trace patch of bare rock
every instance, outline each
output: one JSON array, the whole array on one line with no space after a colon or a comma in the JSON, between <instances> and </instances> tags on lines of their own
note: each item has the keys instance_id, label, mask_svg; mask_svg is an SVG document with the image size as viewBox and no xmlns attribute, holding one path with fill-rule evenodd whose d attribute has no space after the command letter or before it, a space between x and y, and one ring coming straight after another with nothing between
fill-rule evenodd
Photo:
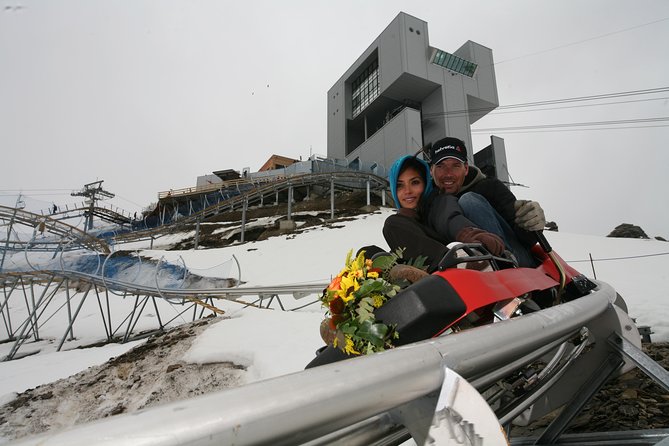
<instances>
[{"instance_id":1,"label":"patch of bare rock","mask_svg":"<svg viewBox=\"0 0 669 446\"><path fill-rule=\"evenodd\" d=\"M92 367L68 378L40 386L20 394L12 401L0 408L0 439L9 440L37 434L51 430L58 430L72 426L173 401L187 399L210 392L240 386L241 368L231 363L197 364L184 363L180 358L190 347L196 336L210 324L222 321L220 317L199 320L151 337L143 344L99 366Z\"/></svg>"}]
</instances>

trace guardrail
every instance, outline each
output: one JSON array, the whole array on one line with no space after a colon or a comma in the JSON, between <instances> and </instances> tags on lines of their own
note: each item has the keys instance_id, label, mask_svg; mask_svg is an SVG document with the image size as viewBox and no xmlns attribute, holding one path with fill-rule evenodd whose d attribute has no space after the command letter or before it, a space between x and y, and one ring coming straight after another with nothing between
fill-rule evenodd
<instances>
[{"instance_id":1,"label":"guardrail","mask_svg":"<svg viewBox=\"0 0 669 446\"><path fill-rule=\"evenodd\" d=\"M594 293L567 303L509 320L480 327L372 355L323 366L221 392L114 417L60 432L51 432L21 441L17 445L134 445L140 443L146 446L189 445L268 445L323 444L345 440L346 445L381 444L398 444L409 436L404 424L414 424L412 435L421 443L433 418L434 400L444 381L445 367L478 384L480 391L500 376L500 369L508 374L547 352L546 348L588 327L596 335L589 340L591 346L584 355L584 362L572 364L577 373L570 375L567 386L559 387L562 381L552 382L557 390L543 399L556 398L558 403L576 393L580 385L586 382L592 361L599 363L611 352L605 339L612 334L630 336L624 327L631 321L619 319L619 312L613 304L617 293L607 284L598 281L598 288Z\"/></svg>"},{"instance_id":2,"label":"guardrail","mask_svg":"<svg viewBox=\"0 0 669 446\"><path fill-rule=\"evenodd\" d=\"M205 193L232 187L237 187L241 185L251 185L255 186L268 183L282 180L286 178L285 176L280 175L264 178L243 178L232 180L228 180L217 183L210 184L177 189L171 189L168 191L162 191L158 192L158 198L159 200L171 197L176 197L188 195Z\"/></svg>"},{"instance_id":3,"label":"guardrail","mask_svg":"<svg viewBox=\"0 0 669 446\"><path fill-rule=\"evenodd\" d=\"M69 213L78 212L89 212L91 208L90 203L83 202L79 203L61 205L54 213L53 208L43 209L39 211L39 215L46 216L53 216L53 218L57 218L58 216L62 216ZM113 205L100 204L99 202L94 206L94 210L97 209L105 210L124 218L132 220L134 216L130 212Z\"/></svg>"}]
</instances>

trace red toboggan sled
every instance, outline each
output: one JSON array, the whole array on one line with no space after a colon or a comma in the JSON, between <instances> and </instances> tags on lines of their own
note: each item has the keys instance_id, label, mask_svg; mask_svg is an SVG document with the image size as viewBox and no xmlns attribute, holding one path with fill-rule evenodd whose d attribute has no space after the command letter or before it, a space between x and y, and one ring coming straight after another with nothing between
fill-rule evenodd
<instances>
[{"instance_id":1,"label":"red toboggan sled","mask_svg":"<svg viewBox=\"0 0 669 446\"><path fill-rule=\"evenodd\" d=\"M581 297L589 293L596 285L565 262L552 250L543 235L539 234L539 243L531 249L539 264L534 268L517 267L507 259L491 255L479 244L461 244L452 248L441 261L437 271L402 290L374 312L377 320L389 326L394 326L400 337L392 343L396 346L403 345L458 331L507 319ZM319 349L316 357L305 368L309 368L353 357L330 345ZM489 271L467 269L467 265L483 263L490 265Z\"/></svg>"}]
</instances>

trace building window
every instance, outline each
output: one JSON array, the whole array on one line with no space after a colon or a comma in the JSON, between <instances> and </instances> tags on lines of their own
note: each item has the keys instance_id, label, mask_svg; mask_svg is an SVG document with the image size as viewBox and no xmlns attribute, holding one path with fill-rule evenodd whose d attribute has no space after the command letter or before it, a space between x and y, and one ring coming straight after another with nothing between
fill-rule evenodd
<instances>
[{"instance_id":1,"label":"building window","mask_svg":"<svg viewBox=\"0 0 669 446\"><path fill-rule=\"evenodd\" d=\"M472 78L477 68L477 64L474 63L437 49L433 54L431 62L434 64L441 66L457 73L465 75Z\"/></svg>"},{"instance_id":2,"label":"building window","mask_svg":"<svg viewBox=\"0 0 669 446\"><path fill-rule=\"evenodd\" d=\"M378 75L378 59L376 59L351 83L352 91L352 114L354 118L363 111L375 98L379 96L380 90Z\"/></svg>"}]
</instances>

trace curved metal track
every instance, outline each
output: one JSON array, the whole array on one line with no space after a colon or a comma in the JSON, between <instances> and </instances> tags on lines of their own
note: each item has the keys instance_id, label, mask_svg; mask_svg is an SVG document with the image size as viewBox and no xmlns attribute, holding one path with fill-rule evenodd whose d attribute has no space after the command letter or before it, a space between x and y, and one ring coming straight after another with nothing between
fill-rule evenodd
<instances>
[{"instance_id":1,"label":"curved metal track","mask_svg":"<svg viewBox=\"0 0 669 446\"><path fill-rule=\"evenodd\" d=\"M110 251L108 244L103 240L96 238L77 228L50 217L32 213L24 210L2 206L0 206L0 219L34 228L34 232L47 232L59 236L68 241L73 241L85 248L99 252L108 254Z\"/></svg>"},{"instance_id":2,"label":"curved metal track","mask_svg":"<svg viewBox=\"0 0 669 446\"><path fill-rule=\"evenodd\" d=\"M131 223L133 219L130 215L126 215L125 211L115 208L97 205L92 207L83 203L81 204L75 204L71 209L68 205L65 210L59 210L55 212L46 212L42 210L39 215L44 216L48 216L56 220L61 220L85 216L87 214L92 211L94 216L96 216L105 221L120 224L127 224Z\"/></svg>"},{"instance_id":3,"label":"curved metal track","mask_svg":"<svg viewBox=\"0 0 669 446\"><path fill-rule=\"evenodd\" d=\"M1 245L3 266L7 252L23 251L26 265L33 271L0 271L0 285L5 299L0 302L0 311L8 340L15 343L7 359L13 359L22 345L31 338L40 339L39 327L59 312L67 310L68 328L58 348L62 346L66 336L73 338L73 326L81 306L92 289L97 298L107 339L113 340L118 329L113 329L109 304L110 294L124 298L131 296L135 298L133 305L128 305L128 314L123 319L123 323L128 322L123 340L128 340L138 319L150 300L158 314L157 298L178 305L190 304L189 308L200 307L200 318L205 310L218 314L224 314L215 304L214 299L236 300L243 296L257 296L257 300L248 305L269 306L276 300L283 310L283 304L278 296L289 294L303 296L321 292L328 284L240 288L181 289L183 278L179 287L164 288L159 282L162 260L155 267L155 285L141 284L107 277L105 271L108 262L114 253L104 240L92 236L72 226L50 217L36 214L18 209L0 206L0 219L8 222L7 240ZM99 261L93 273L66 269L63 260L64 251L85 250L92 251ZM53 252L53 257L49 262L49 270L35 264L31 255L32 251ZM11 229L21 225L33 232L30 241L10 240ZM292 178L284 180L284 186L288 187L289 181L305 184L317 184L319 179ZM9 305L10 299L25 299L25 308ZM75 298L80 298L79 306L75 312L71 307ZM54 260L60 252L60 268L53 266ZM343 179L361 178L357 175L345 174ZM13 315L10 308L22 308L17 312L23 316ZM158 315L158 329L162 329L165 325ZM36 236L41 233L50 235L36 240ZM140 257L136 277L142 267ZM183 265L184 278L189 268ZM160 228L159 232L173 230L169 228ZM106 301L107 311L103 309L102 301ZM99 259L105 254L104 263ZM20 319L16 324L13 319Z\"/></svg>"},{"instance_id":4,"label":"curved metal track","mask_svg":"<svg viewBox=\"0 0 669 446\"><path fill-rule=\"evenodd\" d=\"M268 183L264 183L260 186L207 207L203 210L182 218L174 222L150 229L129 232L117 235L114 239L117 244L144 238L154 238L160 235L178 230L219 214L222 212L246 205L261 204L268 195L289 191L289 188L320 186L348 191L365 189L369 183L370 190L380 190L384 191L388 189L388 180L370 173L354 172L332 172L330 173L306 174L287 177Z\"/></svg>"},{"instance_id":5,"label":"curved metal track","mask_svg":"<svg viewBox=\"0 0 669 446\"><path fill-rule=\"evenodd\" d=\"M160 263L156 267L156 286L149 286L105 277L101 274L91 274L75 271L53 271L7 272L0 274L0 286L5 297L0 304L0 311L7 336L5 340L14 342L14 346L4 360L14 359L22 346L31 339L40 340L39 328L57 313L67 311L68 325L58 347L59 351L68 337L73 340L73 327L80 310L91 291L98 301L101 318L101 326L108 340L129 340L135 329L136 324L149 302L157 315L158 331L189 310L193 309L193 320L203 317L205 309L221 316L225 312L216 306L216 299L236 301L242 304L269 308L275 299L283 310L280 295L302 296L320 293L328 284L288 285L265 287L210 288L186 289L161 287L158 280ZM128 300L126 316L121 318L121 322L114 329L110 309L110 299L123 298L135 298ZM173 305L187 306L172 319L166 322L162 320L156 298ZM257 296L254 302L245 302L238 300L246 296ZM126 330L121 339L117 333L122 329ZM10 307L10 300L19 302ZM72 310L77 301L77 309ZM20 304L25 301L25 308ZM197 308L201 309L198 317Z\"/></svg>"},{"instance_id":6,"label":"curved metal track","mask_svg":"<svg viewBox=\"0 0 669 446\"><path fill-rule=\"evenodd\" d=\"M600 281L594 293L566 303L512 319L405 346L385 352L313 368L240 387L122 415L58 432L50 432L20 441L21 445L80 445L97 444L131 445L139 441L148 446L162 446L182 444L292 445L296 444L399 445L411 437L419 444L434 444L428 441L432 429L445 429L446 433L461 429L471 435L456 439L456 444L488 444L478 434L483 427L502 429L494 420L462 417L451 400L449 424L443 425L435 409L441 402L441 394L457 395L458 387L446 379L453 372L472 383L480 393L493 389L496 382L514 376L530 364L548 353L555 360L542 380L549 386L538 400L522 399L520 408L534 417L563 406L558 419L573 416L582 401L594 388L592 381L602 382L619 368L624 358L607 340L625 339L635 343L639 337L629 327L631 320L614 305L617 293L609 286ZM556 444L562 431L551 424L533 444ZM631 444L653 444L632 442L643 437L662 441L669 433L666 429L652 436L645 433L628 435Z\"/></svg>"}]
</instances>

